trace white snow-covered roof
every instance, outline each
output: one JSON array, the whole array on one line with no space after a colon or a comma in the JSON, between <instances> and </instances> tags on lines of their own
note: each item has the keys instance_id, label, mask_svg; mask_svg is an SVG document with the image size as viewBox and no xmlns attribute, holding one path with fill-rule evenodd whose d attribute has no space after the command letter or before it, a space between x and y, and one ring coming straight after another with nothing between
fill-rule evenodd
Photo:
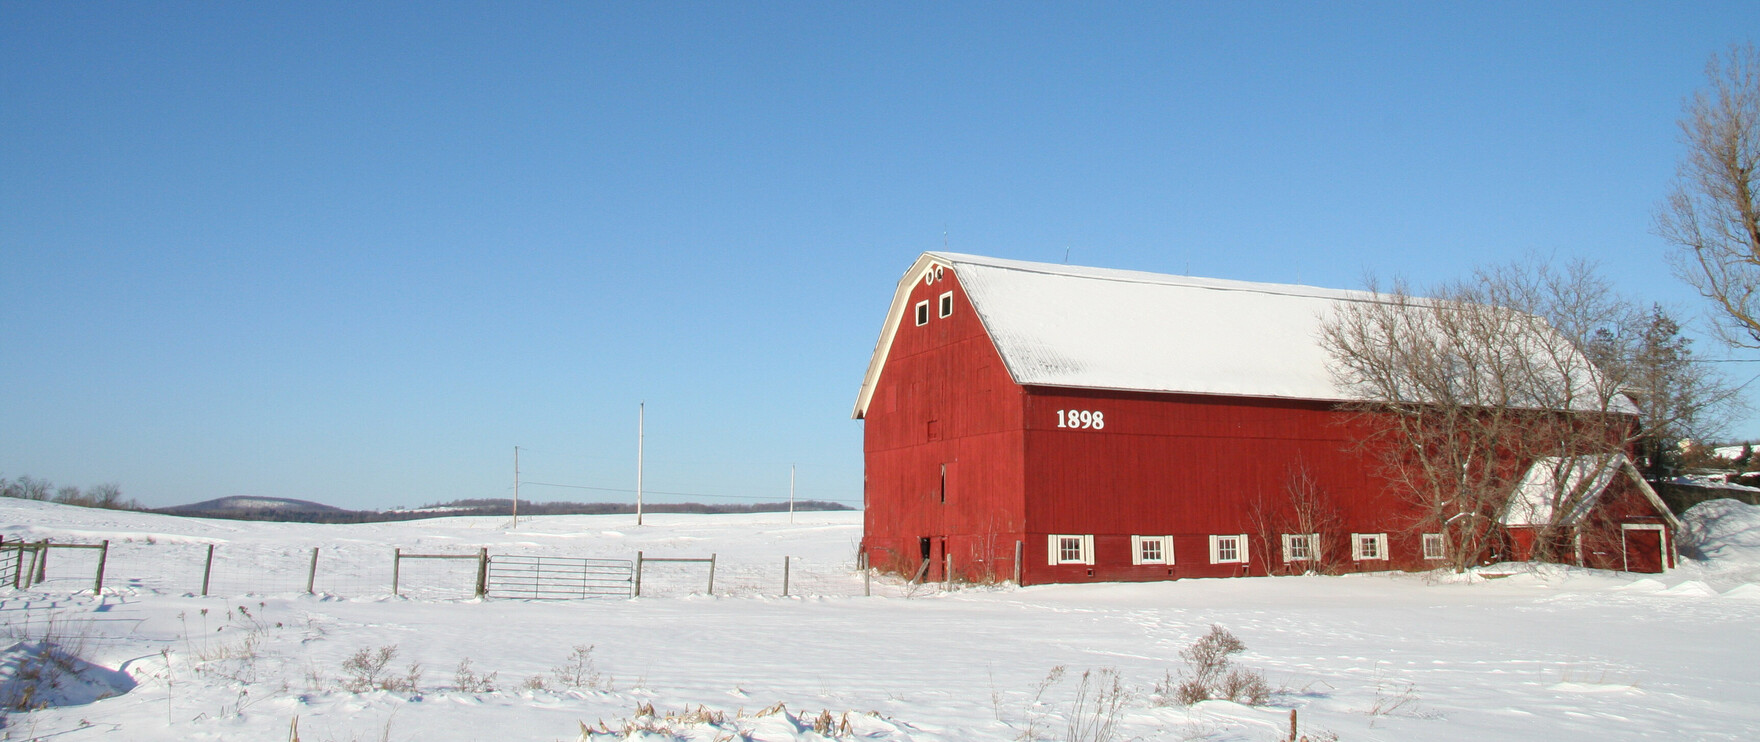
<instances>
[{"instance_id":1,"label":"white snow-covered roof","mask_svg":"<svg viewBox=\"0 0 1760 742\"><path fill-rule=\"evenodd\" d=\"M1346 303L1383 301L1374 293L1295 285L1260 283L1019 261L945 252L923 253L900 281L852 416L864 417L913 285L938 265L952 269L1014 381L1021 385L1339 401L1357 399L1334 381L1328 354L1320 342L1322 322Z\"/></svg>"},{"instance_id":2,"label":"white snow-covered roof","mask_svg":"<svg viewBox=\"0 0 1760 742\"><path fill-rule=\"evenodd\" d=\"M1646 483L1626 456L1617 453L1609 456L1579 456L1568 460L1560 457L1545 457L1537 459L1530 467L1513 493L1501 523L1507 526L1543 526L1553 523L1554 499L1568 498L1580 488L1583 493L1565 504L1571 509L1555 525L1575 524L1588 514L1617 476L1623 474L1633 483L1661 517L1672 527L1678 530L1683 526L1650 485ZM1558 485L1560 473L1566 478L1562 490Z\"/></svg>"},{"instance_id":3,"label":"white snow-covered roof","mask_svg":"<svg viewBox=\"0 0 1760 742\"><path fill-rule=\"evenodd\" d=\"M1502 523L1511 526L1543 526L1552 523L1555 499L1570 499L1570 495L1582 487L1582 494L1566 504L1572 509L1557 524L1564 525L1576 523L1589 511L1626 461L1622 455L1608 457L1590 456L1574 457L1568 460L1560 457L1546 457L1536 460L1530 467L1512 495ZM1565 480L1562 486L1558 483L1561 472Z\"/></svg>"},{"instance_id":4,"label":"white snow-covered roof","mask_svg":"<svg viewBox=\"0 0 1760 742\"><path fill-rule=\"evenodd\" d=\"M1373 300L1369 293L1018 261L952 253L925 253L902 279L871 364L854 416L863 416L899 321L910 286L935 264L952 268L1016 383L1027 385L1325 400L1349 399L1330 379L1327 354L1318 342L1320 321L1337 302Z\"/></svg>"}]
</instances>

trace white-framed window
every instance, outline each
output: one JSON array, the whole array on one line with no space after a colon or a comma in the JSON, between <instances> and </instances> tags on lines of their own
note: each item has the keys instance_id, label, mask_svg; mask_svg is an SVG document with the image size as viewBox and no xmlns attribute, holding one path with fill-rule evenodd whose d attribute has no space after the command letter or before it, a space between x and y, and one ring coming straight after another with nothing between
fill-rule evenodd
<instances>
[{"instance_id":1,"label":"white-framed window","mask_svg":"<svg viewBox=\"0 0 1760 742\"><path fill-rule=\"evenodd\" d=\"M1093 535L1053 534L1048 536L1048 561L1049 565L1072 564L1094 565Z\"/></svg>"},{"instance_id":2,"label":"white-framed window","mask_svg":"<svg viewBox=\"0 0 1760 742\"><path fill-rule=\"evenodd\" d=\"M1173 564L1172 536L1144 536L1132 535L1132 565L1154 565Z\"/></svg>"},{"instance_id":3,"label":"white-framed window","mask_svg":"<svg viewBox=\"0 0 1760 742\"><path fill-rule=\"evenodd\" d=\"M915 311L916 326L922 326L927 324L929 320L929 302L925 300L916 304Z\"/></svg>"},{"instance_id":4,"label":"white-framed window","mask_svg":"<svg viewBox=\"0 0 1760 742\"><path fill-rule=\"evenodd\" d=\"M1282 534L1283 562L1306 561L1318 559L1319 555L1319 534Z\"/></svg>"},{"instance_id":5,"label":"white-framed window","mask_svg":"<svg viewBox=\"0 0 1760 742\"><path fill-rule=\"evenodd\" d=\"M1387 560L1387 538L1385 533L1368 534L1364 533L1353 533L1351 537L1352 541L1352 553L1353 559L1358 561L1371 560Z\"/></svg>"},{"instance_id":6,"label":"white-framed window","mask_svg":"<svg viewBox=\"0 0 1760 742\"><path fill-rule=\"evenodd\" d=\"M1446 544L1443 534L1437 533L1422 534L1422 546L1423 558L1427 560L1441 560L1446 558Z\"/></svg>"},{"instance_id":7,"label":"white-framed window","mask_svg":"<svg viewBox=\"0 0 1760 742\"><path fill-rule=\"evenodd\" d=\"M1248 554L1247 537L1244 533L1237 535L1210 535L1210 560L1212 564L1235 563L1248 563Z\"/></svg>"},{"instance_id":8,"label":"white-framed window","mask_svg":"<svg viewBox=\"0 0 1760 742\"><path fill-rule=\"evenodd\" d=\"M951 291L940 295L939 300L939 317L944 318L951 316L953 309L953 296Z\"/></svg>"}]
</instances>

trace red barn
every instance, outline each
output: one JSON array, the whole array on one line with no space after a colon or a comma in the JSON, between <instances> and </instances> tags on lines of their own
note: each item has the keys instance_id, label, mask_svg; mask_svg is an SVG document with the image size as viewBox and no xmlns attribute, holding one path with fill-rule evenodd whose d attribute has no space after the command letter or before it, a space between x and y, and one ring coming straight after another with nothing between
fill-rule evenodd
<instances>
[{"instance_id":1,"label":"red barn","mask_svg":"<svg viewBox=\"0 0 1760 742\"><path fill-rule=\"evenodd\" d=\"M852 415L865 421L865 553L872 565L939 580L948 566L963 580L1019 579L1023 583L1143 580L1300 572L1321 561L1343 571L1434 567L1442 539L1409 532L1409 508L1374 477L1375 464L1352 444L1363 437L1360 419L1343 408L1316 332L1329 307L1366 296L1352 292L1024 262L947 253L925 253L900 280ZM1581 560L1592 565L1657 571L1673 564L1672 515L1621 459L1582 521L1590 535L1575 544ZM1313 493L1326 493L1329 515L1322 524L1306 517L1301 504ZM1532 545L1519 518L1506 522L1517 557Z\"/></svg>"}]
</instances>

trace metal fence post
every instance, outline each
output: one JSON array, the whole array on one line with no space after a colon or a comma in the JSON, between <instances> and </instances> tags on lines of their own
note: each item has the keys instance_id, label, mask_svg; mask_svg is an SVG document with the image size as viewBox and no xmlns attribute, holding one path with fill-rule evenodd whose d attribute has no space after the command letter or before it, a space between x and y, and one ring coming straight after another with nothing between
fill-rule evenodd
<instances>
[{"instance_id":1,"label":"metal fence post","mask_svg":"<svg viewBox=\"0 0 1760 742\"><path fill-rule=\"evenodd\" d=\"M107 559L108 543L110 542L106 539L101 542L99 558L96 572L96 576L94 588L94 596L101 596Z\"/></svg>"},{"instance_id":2,"label":"metal fence post","mask_svg":"<svg viewBox=\"0 0 1760 742\"><path fill-rule=\"evenodd\" d=\"M641 583L643 559L643 552L638 549L635 562L633 593L633 597L639 597L641 593Z\"/></svg>"},{"instance_id":3,"label":"metal fence post","mask_svg":"<svg viewBox=\"0 0 1760 742\"><path fill-rule=\"evenodd\" d=\"M707 594L713 596L713 590L716 561L716 554L712 553L709 560L710 566L709 570Z\"/></svg>"},{"instance_id":4,"label":"metal fence post","mask_svg":"<svg viewBox=\"0 0 1760 742\"><path fill-rule=\"evenodd\" d=\"M202 582L201 595L206 597L209 593L210 581L214 550L214 544L211 543L207 545L205 562Z\"/></svg>"},{"instance_id":5,"label":"metal fence post","mask_svg":"<svg viewBox=\"0 0 1760 742\"><path fill-rule=\"evenodd\" d=\"M784 556L784 563L782 596L786 597L789 593L790 559L788 556Z\"/></svg>"},{"instance_id":6,"label":"metal fence post","mask_svg":"<svg viewBox=\"0 0 1760 742\"><path fill-rule=\"evenodd\" d=\"M313 547L311 555L310 568L309 567L307 590L308 594L314 594L315 577L318 561L319 551L319 547Z\"/></svg>"}]
</instances>

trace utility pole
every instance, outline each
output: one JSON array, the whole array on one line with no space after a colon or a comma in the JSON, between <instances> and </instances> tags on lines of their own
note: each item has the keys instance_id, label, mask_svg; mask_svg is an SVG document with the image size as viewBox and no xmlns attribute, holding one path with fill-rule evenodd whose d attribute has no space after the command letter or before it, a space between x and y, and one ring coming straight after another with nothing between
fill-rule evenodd
<instances>
[{"instance_id":1,"label":"utility pole","mask_svg":"<svg viewBox=\"0 0 1760 742\"><path fill-rule=\"evenodd\" d=\"M640 527L642 523L642 429L648 417L648 403L643 401L635 406L635 524Z\"/></svg>"},{"instance_id":2,"label":"utility pole","mask_svg":"<svg viewBox=\"0 0 1760 742\"><path fill-rule=\"evenodd\" d=\"M795 465L791 464L790 473L789 519L790 524L794 524L795 500Z\"/></svg>"},{"instance_id":3,"label":"utility pole","mask_svg":"<svg viewBox=\"0 0 1760 742\"><path fill-rule=\"evenodd\" d=\"M514 479L512 509L513 528L517 529L518 521L519 483L519 446L514 446Z\"/></svg>"}]
</instances>

